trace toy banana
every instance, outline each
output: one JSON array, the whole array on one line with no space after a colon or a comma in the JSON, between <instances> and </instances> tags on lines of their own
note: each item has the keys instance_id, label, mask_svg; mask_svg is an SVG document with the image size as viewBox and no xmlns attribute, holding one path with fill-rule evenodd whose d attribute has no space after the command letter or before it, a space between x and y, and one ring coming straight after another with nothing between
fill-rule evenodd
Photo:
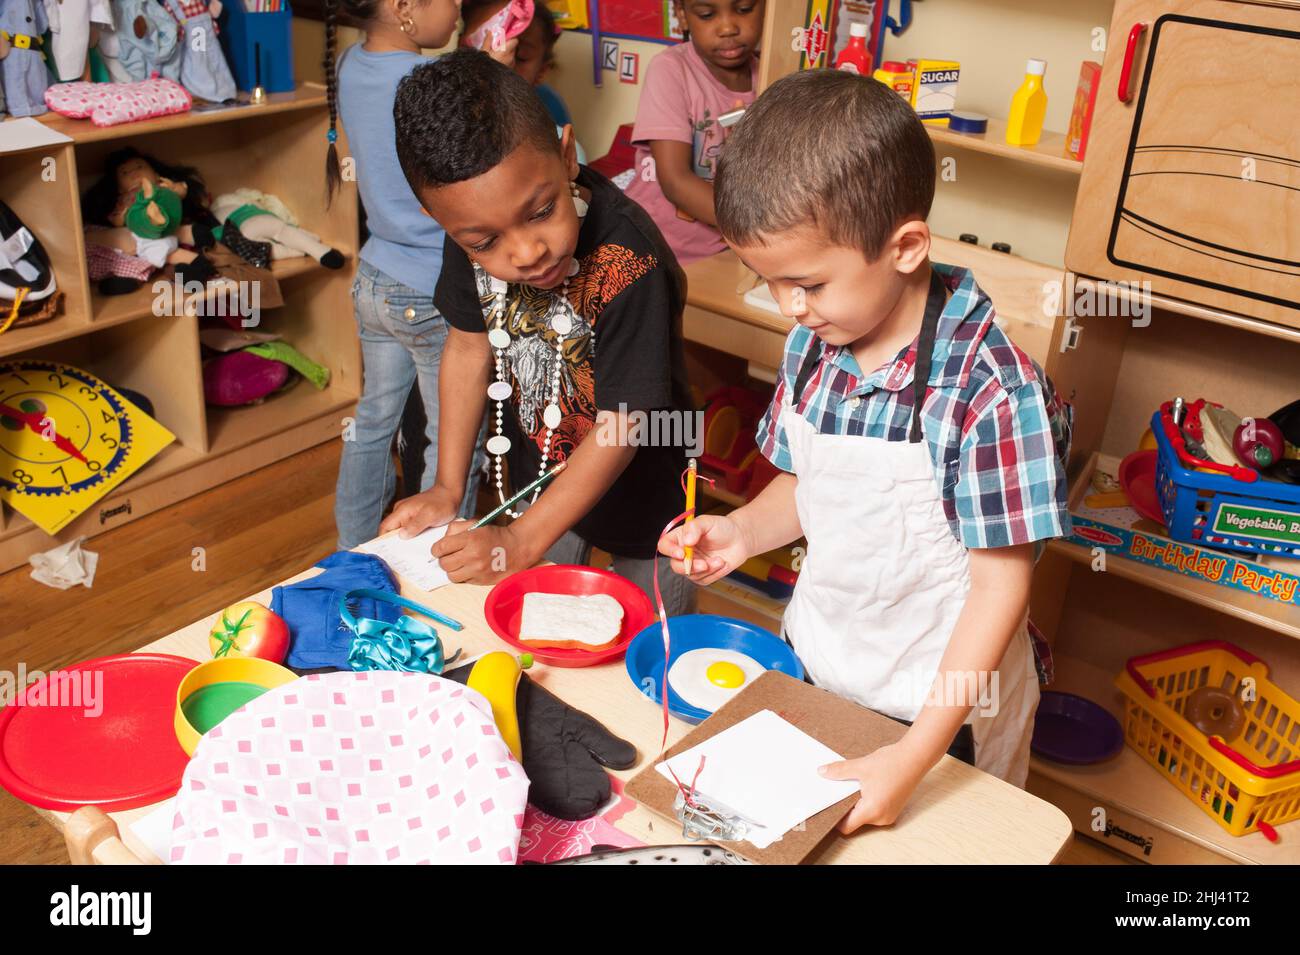
<instances>
[{"instance_id":1,"label":"toy banana","mask_svg":"<svg viewBox=\"0 0 1300 955\"><path fill-rule=\"evenodd\" d=\"M522 762L521 740L516 703L516 691L522 670L530 667L533 661L532 654L523 654L518 658L503 651L493 651L484 655L474 663L468 678L467 685L483 695L490 704L494 720L505 743L517 760Z\"/></svg>"}]
</instances>

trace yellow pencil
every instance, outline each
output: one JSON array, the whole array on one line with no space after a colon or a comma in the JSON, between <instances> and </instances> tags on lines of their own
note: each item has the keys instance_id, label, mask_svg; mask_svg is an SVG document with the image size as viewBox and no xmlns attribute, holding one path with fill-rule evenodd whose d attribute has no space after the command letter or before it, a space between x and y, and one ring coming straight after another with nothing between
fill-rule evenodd
<instances>
[{"instance_id":1,"label":"yellow pencil","mask_svg":"<svg viewBox=\"0 0 1300 955\"><path fill-rule=\"evenodd\" d=\"M685 523L688 524L693 520L696 500L697 459L690 459L686 483L686 514ZM685 569L687 574L692 572L693 548L689 545L684 548Z\"/></svg>"}]
</instances>

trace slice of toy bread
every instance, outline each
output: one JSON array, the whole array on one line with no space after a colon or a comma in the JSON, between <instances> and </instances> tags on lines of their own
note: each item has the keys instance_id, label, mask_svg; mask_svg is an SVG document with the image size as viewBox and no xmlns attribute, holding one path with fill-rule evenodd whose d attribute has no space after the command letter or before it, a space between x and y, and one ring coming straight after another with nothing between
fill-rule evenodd
<instances>
[{"instance_id":1,"label":"slice of toy bread","mask_svg":"<svg viewBox=\"0 0 1300 955\"><path fill-rule=\"evenodd\" d=\"M524 596L518 640L532 647L574 649L592 651L610 648L618 641L622 627L623 608L615 598L606 594L582 595L584 596L532 592Z\"/></svg>"}]
</instances>

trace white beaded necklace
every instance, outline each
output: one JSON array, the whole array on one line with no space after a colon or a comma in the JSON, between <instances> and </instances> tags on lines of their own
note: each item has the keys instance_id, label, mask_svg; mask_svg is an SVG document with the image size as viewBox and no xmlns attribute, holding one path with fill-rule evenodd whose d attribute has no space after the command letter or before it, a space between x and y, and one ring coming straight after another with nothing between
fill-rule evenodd
<instances>
[{"instance_id":1,"label":"white beaded necklace","mask_svg":"<svg viewBox=\"0 0 1300 955\"><path fill-rule=\"evenodd\" d=\"M507 285L504 281L491 276L489 285L494 293L493 304L486 318L489 343L495 355L495 380L488 385L487 394L495 403L495 433L486 443L486 450L494 456L494 478L498 496L503 505L507 500L503 480L503 457L511 448L511 441L503 432L504 403L511 395L512 389L505 375L505 355L512 339L505 327ZM574 309L568 297L569 279L580 270L576 258L570 262L568 274L562 282L559 298L560 308L552 308L549 326L555 336L555 356L549 386L548 402L543 410L543 422L546 427L538 475L547 473L553 434L563 418L558 404L563 370L563 346L566 338L582 319ZM571 194L580 220L586 216L587 203L578 195L576 185L571 184ZM593 327L590 332L593 361L595 345L595 332ZM511 518L518 518L521 514L509 508L506 512ZM542 491L540 487L531 498L534 503Z\"/></svg>"}]
</instances>

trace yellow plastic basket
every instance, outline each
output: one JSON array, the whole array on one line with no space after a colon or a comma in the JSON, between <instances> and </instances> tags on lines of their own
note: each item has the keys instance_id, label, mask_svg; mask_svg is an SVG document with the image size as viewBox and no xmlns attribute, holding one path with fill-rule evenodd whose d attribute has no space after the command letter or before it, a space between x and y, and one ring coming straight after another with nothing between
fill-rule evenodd
<instances>
[{"instance_id":1,"label":"yellow plastic basket","mask_svg":"<svg viewBox=\"0 0 1300 955\"><path fill-rule=\"evenodd\" d=\"M1224 640L1192 644L1130 659L1115 681L1126 698L1124 728L1126 742L1176 787L1231 834L1238 836L1257 831L1276 841L1275 827L1300 817L1300 704L1268 680L1268 664ZM1183 716L1187 696L1204 685L1228 690L1244 702L1245 725L1231 746L1218 736L1207 737Z\"/></svg>"}]
</instances>

